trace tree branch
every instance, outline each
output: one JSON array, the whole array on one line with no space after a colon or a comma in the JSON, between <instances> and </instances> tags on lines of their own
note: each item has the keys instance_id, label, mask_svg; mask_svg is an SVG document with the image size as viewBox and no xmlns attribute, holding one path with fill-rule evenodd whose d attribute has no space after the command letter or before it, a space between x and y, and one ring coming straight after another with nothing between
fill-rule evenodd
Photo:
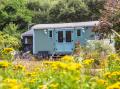
<instances>
[{"instance_id":1,"label":"tree branch","mask_svg":"<svg viewBox=\"0 0 120 89\"><path fill-rule=\"evenodd\" d=\"M112 28L111 31L114 33L116 33L114 34L120 38L120 34L114 30Z\"/></svg>"}]
</instances>

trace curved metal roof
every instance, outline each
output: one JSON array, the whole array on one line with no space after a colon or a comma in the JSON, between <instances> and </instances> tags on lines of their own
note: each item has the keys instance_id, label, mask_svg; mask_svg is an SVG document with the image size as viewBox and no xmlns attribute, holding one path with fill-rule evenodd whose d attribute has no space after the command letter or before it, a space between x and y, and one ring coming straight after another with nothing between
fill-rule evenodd
<instances>
[{"instance_id":1,"label":"curved metal roof","mask_svg":"<svg viewBox=\"0 0 120 89\"><path fill-rule=\"evenodd\" d=\"M33 30L32 29L25 32L21 35L22 37L25 36L33 36Z\"/></svg>"},{"instance_id":2,"label":"curved metal roof","mask_svg":"<svg viewBox=\"0 0 120 89\"><path fill-rule=\"evenodd\" d=\"M70 28L74 27L72 28L77 27L81 27L90 26L94 26L99 24L99 21L89 21L87 22L81 22L67 23L62 23L48 24L38 24L31 27L31 30L29 30L22 34L21 37L26 36L33 36L33 29L42 29L40 30L44 29L57 28Z\"/></svg>"},{"instance_id":3,"label":"curved metal roof","mask_svg":"<svg viewBox=\"0 0 120 89\"><path fill-rule=\"evenodd\" d=\"M94 26L99 24L99 21L90 21L86 22L81 22L67 23L62 23L48 24L38 24L33 26L32 29L42 29L55 28L65 28L78 27L90 26Z\"/></svg>"}]
</instances>

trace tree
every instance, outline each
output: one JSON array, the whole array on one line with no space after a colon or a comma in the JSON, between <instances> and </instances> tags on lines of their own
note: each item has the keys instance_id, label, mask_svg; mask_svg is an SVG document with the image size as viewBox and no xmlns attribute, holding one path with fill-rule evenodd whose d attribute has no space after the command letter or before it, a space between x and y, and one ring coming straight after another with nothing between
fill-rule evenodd
<instances>
[{"instance_id":1,"label":"tree","mask_svg":"<svg viewBox=\"0 0 120 89\"><path fill-rule=\"evenodd\" d=\"M104 37L105 35L114 34L115 34L115 42L116 40L115 44L116 50L119 50L120 52L120 1L118 0L106 0L105 8L103 9L105 9L102 13L102 15L100 19L100 23L98 27L97 25L97 31L100 33L104 33Z\"/></svg>"},{"instance_id":2,"label":"tree","mask_svg":"<svg viewBox=\"0 0 120 89\"><path fill-rule=\"evenodd\" d=\"M36 0L38 1L31 1L27 3L27 8L33 12L34 13L32 17L32 23L48 23L49 22L48 19L49 15L49 11L52 5L53 1L49 0L43 0L45 1L41 0ZM51 2L52 2L52 3L51 4Z\"/></svg>"},{"instance_id":3,"label":"tree","mask_svg":"<svg viewBox=\"0 0 120 89\"><path fill-rule=\"evenodd\" d=\"M0 19L1 17L0 22L0 30L4 30L2 29L7 25L12 22L13 23L17 25L18 25L18 30L26 29L27 28L27 24L31 22L32 18L32 14L31 11L26 8L26 6L27 0L3 0L2 2L1 0L0 13Z\"/></svg>"},{"instance_id":4,"label":"tree","mask_svg":"<svg viewBox=\"0 0 120 89\"><path fill-rule=\"evenodd\" d=\"M50 17L51 20L49 21L60 22L71 22L86 21L87 20L88 12L89 14L88 8L85 3L81 0L63 0L61 1L60 1L55 5L51 8L49 13Z\"/></svg>"},{"instance_id":5,"label":"tree","mask_svg":"<svg viewBox=\"0 0 120 89\"><path fill-rule=\"evenodd\" d=\"M90 20L98 20L100 18L101 14L101 12L104 8L105 0L84 0L84 1L88 7L89 11L89 16L88 16Z\"/></svg>"}]
</instances>

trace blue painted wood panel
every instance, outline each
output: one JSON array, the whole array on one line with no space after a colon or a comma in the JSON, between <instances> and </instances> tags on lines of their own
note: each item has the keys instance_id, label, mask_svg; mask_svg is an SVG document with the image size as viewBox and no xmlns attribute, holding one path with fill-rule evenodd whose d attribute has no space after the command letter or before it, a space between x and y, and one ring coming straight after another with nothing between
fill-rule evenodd
<instances>
[{"instance_id":1,"label":"blue painted wood panel","mask_svg":"<svg viewBox=\"0 0 120 89\"><path fill-rule=\"evenodd\" d=\"M86 41L93 40L95 39L95 35L92 31L92 27L76 27L74 28L65 28L49 29L40 29L42 30L38 29L39 30L35 29L34 28L33 41L33 53L35 54L40 51L49 51L51 54L59 52L73 52L74 46L75 48L75 43L79 41L82 47L83 46L88 42ZM71 42L70 43L65 41L65 37L66 31L71 31L72 33L72 39L70 39L74 41ZM64 40L63 43L58 43L58 31L63 31ZM78 29L81 30L81 35L79 36L77 36L77 31ZM49 37L49 31L52 30L52 37Z\"/></svg>"}]
</instances>

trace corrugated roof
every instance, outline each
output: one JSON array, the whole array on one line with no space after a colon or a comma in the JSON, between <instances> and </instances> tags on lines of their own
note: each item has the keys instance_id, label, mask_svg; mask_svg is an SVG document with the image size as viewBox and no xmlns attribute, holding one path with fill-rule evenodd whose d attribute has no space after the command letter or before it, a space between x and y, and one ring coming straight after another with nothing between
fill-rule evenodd
<instances>
[{"instance_id":1,"label":"corrugated roof","mask_svg":"<svg viewBox=\"0 0 120 89\"><path fill-rule=\"evenodd\" d=\"M33 26L32 29L41 29L54 28L67 28L71 27L69 28L74 27L80 27L89 26L93 26L98 25L99 21L89 21L87 22L82 22L68 23L59 23L55 24L57 23L53 24L38 24Z\"/></svg>"}]
</instances>

